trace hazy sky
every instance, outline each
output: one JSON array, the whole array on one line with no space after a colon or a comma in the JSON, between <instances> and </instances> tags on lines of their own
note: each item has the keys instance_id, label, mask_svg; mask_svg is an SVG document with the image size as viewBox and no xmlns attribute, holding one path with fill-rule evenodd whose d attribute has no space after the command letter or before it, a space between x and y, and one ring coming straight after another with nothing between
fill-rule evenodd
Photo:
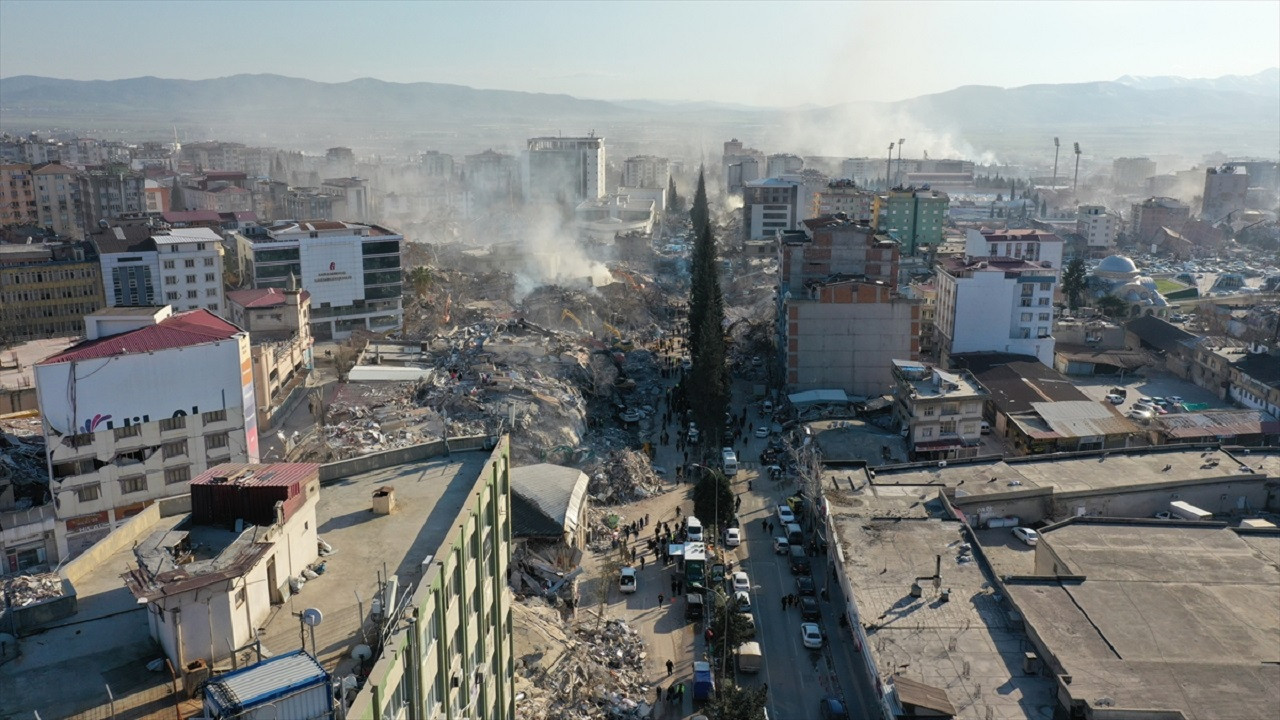
<instances>
[{"instance_id":1,"label":"hazy sky","mask_svg":"<svg viewBox=\"0 0 1280 720\"><path fill-rule=\"evenodd\" d=\"M1280 0L1245 2L733 2L305 2L0 0L0 77L28 74L80 79L113 79L146 75L194 79L249 73L271 73L331 82L369 77L398 82L430 81L502 89L565 93L590 98L708 100L772 106L837 103L853 99L895 100L971 84L1009 86L1113 79L1124 74L1200 77L1254 73L1280 64Z\"/></svg>"}]
</instances>

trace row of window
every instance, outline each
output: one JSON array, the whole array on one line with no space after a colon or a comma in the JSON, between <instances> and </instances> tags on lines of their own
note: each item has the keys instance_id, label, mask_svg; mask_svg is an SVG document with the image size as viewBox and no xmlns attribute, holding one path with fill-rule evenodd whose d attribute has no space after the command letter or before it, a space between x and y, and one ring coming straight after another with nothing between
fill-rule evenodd
<instances>
[{"instance_id":1,"label":"row of window","mask_svg":"<svg viewBox=\"0 0 1280 720\"><path fill-rule=\"evenodd\" d=\"M164 269L175 269L176 260L164 260L163 265ZM215 265L215 261L213 257L203 258L203 266L208 267L212 267ZM183 261L185 268L196 268L195 259L187 259Z\"/></svg>"},{"instance_id":2,"label":"row of window","mask_svg":"<svg viewBox=\"0 0 1280 720\"><path fill-rule=\"evenodd\" d=\"M87 265L78 267L36 270L22 272L6 273L0 276L0 285L22 285L82 279L92 280L98 277L97 266Z\"/></svg>"},{"instance_id":3,"label":"row of window","mask_svg":"<svg viewBox=\"0 0 1280 720\"><path fill-rule=\"evenodd\" d=\"M185 282L188 284L194 284L198 282L198 275L193 274L185 275ZM165 276L165 283L168 285L176 285L178 281L178 276ZM216 273L206 273L204 276L204 282L217 282Z\"/></svg>"},{"instance_id":4,"label":"row of window","mask_svg":"<svg viewBox=\"0 0 1280 720\"><path fill-rule=\"evenodd\" d=\"M29 320L70 316L82 317L97 311L100 307L100 303L91 302L89 303L63 303L56 305L48 305L33 307L6 309L4 315L6 320L12 321Z\"/></svg>"},{"instance_id":5,"label":"row of window","mask_svg":"<svg viewBox=\"0 0 1280 720\"><path fill-rule=\"evenodd\" d=\"M121 495L147 491L147 475L135 475L118 479ZM190 481L190 465L164 469L164 481L166 485L170 485ZM101 483L91 483L79 487L75 490L78 501L82 503L92 502L101 498Z\"/></svg>"},{"instance_id":6,"label":"row of window","mask_svg":"<svg viewBox=\"0 0 1280 720\"><path fill-rule=\"evenodd\" d=\"M31 302L44 300L67 299L81 297L95 297L97 293L97 286L79 285L45 290L35 290L13 291L0 293L0 301L7 302Z\"/></svg>"}]
</instances>

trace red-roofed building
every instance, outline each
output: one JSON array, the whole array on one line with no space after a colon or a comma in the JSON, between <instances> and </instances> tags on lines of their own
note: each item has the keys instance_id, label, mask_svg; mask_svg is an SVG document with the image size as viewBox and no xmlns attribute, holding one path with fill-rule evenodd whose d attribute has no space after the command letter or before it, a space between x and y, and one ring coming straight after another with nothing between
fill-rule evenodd
<instances>
[{"instance_id":1,"label":"red-roofed building","mask_svg":"<svg viewBox=\"0 0 1280 720\"><path fill-rule=\"evenodd\" d=\"M81 553L120 524L161 498L187 493L188 480L218 462L255 462L258 455L258 432L248 333L205 309L173 314L169 306L108 308L86 316L86 340L35 364L35 378L57 510L55 533L60 558L68 559Z\"/></svg>"},{"instance_id":2,"label":"red-roofed building","mask_svg":"<svg viewBox=\"0 0 1280 720\"><path fill-rule=\"evenodd\" d=\"M271 429L271 417L313 366L312 352L313 340L310 331L310 292L297 290L296 278L284 289L274 287L233 291L227 295L230 318L236 325L248 331L250 336L259 430L263 432Z\"/></svg>"}]
</instances>

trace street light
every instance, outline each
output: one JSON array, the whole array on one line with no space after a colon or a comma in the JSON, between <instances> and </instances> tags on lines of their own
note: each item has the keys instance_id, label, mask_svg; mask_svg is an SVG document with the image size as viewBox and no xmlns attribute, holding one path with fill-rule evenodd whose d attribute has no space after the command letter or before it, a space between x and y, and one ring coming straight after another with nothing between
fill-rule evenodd
<instances>
[{"instance_id":1,"label":"street light","mask_svg":"<svg viewBox=\"0 0 1280 720\"><path fill-rule=\"evenodd\" d=\"M892 187L891 167L892 165L892 152L895 146L895 143L891 142L888 147L888 155L886 163L886 190Z\"/></svg>"},{"instance_id":2,"label":"street light","mask_svg":"<svg viewBox=\"0 0 1280 720\"><path fill-rule=\"evenodd\" d=\"M1059 138L1054 136L1053 140L1055 148L1055 155L1053 175L1052 187L1056 188L1056 177L1058 169L1058 165L1060 145Z\"/></svg>"},{"instance_id":3,"label":"street light","mask_svg":"<svg viewBox=\"0 0 1280 720\"><path fill-rule=\"evenodd\" d=\"M1075 165L1075 174L1073 188L1073 194L1078 194L1078 174L1081 151L1079 143L1077 141L1074 145L1074 150L1076 158Z\"/></svg>"},{"instance_id":4,"label":"street light","mask_svg":"<svg viewBox=\"0 0 1280 720\"><path fill-rule=\"evenodd\" d=\"M895 185L901 184L901 161L902 147L905 143L905 138L900 138L898 142L898 172L895 179L896 181Z\"/></svg>"}]
</instances>

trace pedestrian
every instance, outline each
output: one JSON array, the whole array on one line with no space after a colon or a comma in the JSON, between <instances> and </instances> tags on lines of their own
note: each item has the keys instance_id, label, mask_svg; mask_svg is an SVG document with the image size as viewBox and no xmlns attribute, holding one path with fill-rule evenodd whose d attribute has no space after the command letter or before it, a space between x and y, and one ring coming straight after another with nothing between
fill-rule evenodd
<instances>
[{"instance_id":1,"label":"pedestrian","mask_svg":"<svg viewBox=\"0 0 1280 720\"><path fill-rule=\"evenodd\" d=\"M709 644L713 642L714 638L714 632L709 626L704 633L704 637L705 641Z\"/></svg>"},{"instance_id":2,"label":"pedestrian","mask_svg":"<svg viewBox=\"0 0 1280 720\"><path fill-rule=\"evenodd\" d=\"M678 698L682 703L685 693L685 684L682 682L679 683Z\"/></svg>"},{"instance_id":3,"label":"pedestrian","mask_svg":"<svg viewBox=\"0 0 1280 720\"><path fill-rule=\"evenodd\" d=\"M666 662L666 666L668 675L669 676L673 673L674 665L672 660L668 659Z\"/></svg>"},{"instance_id":4,"label":"pedestrian","mask_svg":"<svg viewBox=\"0 0 1280 720\"><path fill-rule=\"evenodd\" d=\"M649 522L650 517L648 513L646 513L644 517L644 525L647 526Z\"/></svg>"},{"instance_id":5,"label":"pedestrian","mask_svg":"<svg viewBox=\"0 0 1280 720\"><path fill-rule=\"evenodd\" d=\"M787 608L787 598L788 597L784 596L781 599L781 608L785 611Z\"/></svg>"},{"instance_id":6,"label":"pedestrian","mask_svg":"<svg viewBox=\"0 0 1280 720\"><path fill-rule=\"evenodd\" d=\"M644 570L646 565L646 556L641 555L640 560L640 566L641 570Z\"/></svg>"},{"instance_id":7,"label":"pedestrian","mask_svg":"<svg viewBox=\"0 0 1280 720\"><path fill-rule=\"evenodd\" d=\"M665 597L663 594L659 593L658 596L658 604L660 608L664 603Z\"/></svg>"}]
</instances>

